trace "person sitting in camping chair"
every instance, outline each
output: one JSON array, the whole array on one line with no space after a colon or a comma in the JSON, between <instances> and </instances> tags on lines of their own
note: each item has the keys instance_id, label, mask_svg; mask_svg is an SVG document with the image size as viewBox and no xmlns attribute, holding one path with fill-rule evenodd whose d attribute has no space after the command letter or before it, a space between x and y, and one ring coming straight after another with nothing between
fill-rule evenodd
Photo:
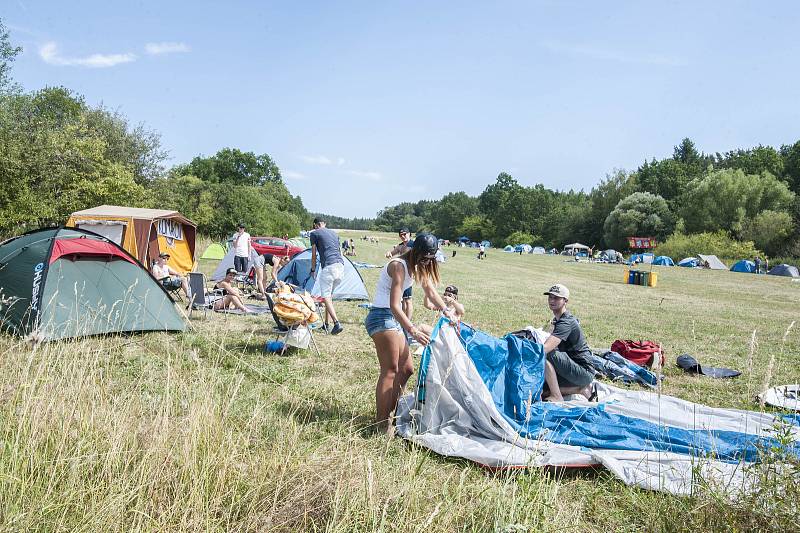
<instances>
[{"instance_id":1,"label":"person sitting in camping chair","mask_svg":"<svg viewBox=\"0 0 800 533\"><path fill-rule=\"evenodd\" d=\"M171 255L166 252L161 252L156 261L151 267L151 271L153 275L167 291L175 291L181 287L187 298L189 298L189 289L187 279L172 268L167 263Z\"/></svg>"},{"instance_id":2,"label":"person sitting in camping chair","mask_svg":"<svg viewBox=\"0 0 800 533\"><path fill-rule=\"evenodd\" d=\"M221 311L229 309L231 305L235 308L246 313L253 312L243 304L241 291L237 288L232 286L238 273L235 268L229 268L226 272L225 278L214 285L214 290L221 292L223 298L214 302L214 311Z\"/></svg>"}]
</instances>

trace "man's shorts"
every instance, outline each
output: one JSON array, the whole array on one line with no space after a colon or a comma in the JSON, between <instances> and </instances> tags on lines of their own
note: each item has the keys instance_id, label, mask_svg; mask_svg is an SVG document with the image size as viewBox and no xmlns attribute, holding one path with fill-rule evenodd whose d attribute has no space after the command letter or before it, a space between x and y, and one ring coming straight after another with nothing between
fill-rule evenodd
<instances>
[{"instance_id":1,"label":"man's shorts","mask_svg":"<svg viewBox=\"0 0 800 533\"><path fill-rule=\"evenodd\" d=\"M334 263L321 269L319 281L320 293L323 298L330 298L335 287L342 281L344 273L344 265L341 263Z\"/></svg>"},{"instance_id":2,"label":"man's shorts","mask_svg":"<svg viewBox=\"0 0 800 533\"><path fill-rule=\"evenodd\" d=\"M179 288L183 285L180 279L176 277L169 277L161 280L160 281L163 287L169 290Z\"/></svg>"},{"instance_id":3,"label":"man's shorts","mask_svg":"<svg viewBox=\"0 0 800 533\"><path fill-rule=\"evenodd\" d=\"M587 387L594 379L594 374L577 363L566 353L555 350L546 355L547 359L553 366L557 375L559 387Z\"/></svg>"},{"instance_id":4,"label":"man's shorts","mask_svg":"<svg viewBox=\"0 0 800 533\"><path fill-rule=\"evenodd\" d=\"M410 287L404 291L402 295L402 299L411 299L412 297L412 288L414 287Z\"/></svg>"}]
</instances>

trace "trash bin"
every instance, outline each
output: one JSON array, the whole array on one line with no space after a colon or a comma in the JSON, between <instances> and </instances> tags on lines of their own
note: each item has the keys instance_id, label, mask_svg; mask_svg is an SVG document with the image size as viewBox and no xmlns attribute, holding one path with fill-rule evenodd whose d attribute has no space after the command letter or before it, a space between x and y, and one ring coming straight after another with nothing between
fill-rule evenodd
<instances>
[{"instance_id":1,"label":"trash bin","mask_svg":"<svg viewBox=\"0 0 800 533\"><path fill-rule=\"evenodd\" d=\"M626 269L625 273L626 275L626 283L630 284L634 284L634 279L635 271Z\"/></svg>"},{"instance_id":2,"label":"trash bin","mask_svg":"<svg viewBox=\"0 0 800 533\"><path fill-rule=\"evenodd\" d=\"M642 272L641 285L644 286L648 286L649 284L649 274L651 273L644 271L646 272Z\"/></svg>"},{"instance_id":3,"label":"trash bin","mask_svg":"<svg viewBox=\"0 0 800 533\"><path fill-rule=\"evenodd\" d=\"M649 282L649 287L656 287L657 285L658 274L656 272L652 272L650 273Z\"/></svg>"}]
</instances>

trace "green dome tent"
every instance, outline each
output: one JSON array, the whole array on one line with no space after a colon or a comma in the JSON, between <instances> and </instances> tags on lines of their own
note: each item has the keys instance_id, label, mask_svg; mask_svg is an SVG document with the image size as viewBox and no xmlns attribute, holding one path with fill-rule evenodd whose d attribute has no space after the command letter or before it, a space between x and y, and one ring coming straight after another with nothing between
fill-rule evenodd
<instances>
[{"instance_id":1,"label":"green dome tent","mask_svg":"<svg viewBox=\"0 0 800 533\"><path fill-rule=\"evenodd\" d=\"M184 331L185 324L169 295L147 270L128 252L103 236L85 230L61 227L36 230L0 243L0 327L17 335L30 335L37 340L45 341L101 334L141 331Z\"/></svg>"},{"instance_id":2,"label":"green dome tent","mask_svg":"<svg viewBox=\"0 0 800 533\"><path fill-rule=\"evenodd\" d=\"M220 260L224 258L227 252L227 243L219 243L215 242L210 244L201 257L201 259L214 260Z\"/></svg>"}]
</instances>

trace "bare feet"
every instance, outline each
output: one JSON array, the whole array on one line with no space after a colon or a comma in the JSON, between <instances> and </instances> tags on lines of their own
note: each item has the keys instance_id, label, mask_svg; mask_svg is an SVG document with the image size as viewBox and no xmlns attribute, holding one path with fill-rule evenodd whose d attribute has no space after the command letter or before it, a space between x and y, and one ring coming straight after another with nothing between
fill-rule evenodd
<instances>
[{"instance_id":1,"label":"bare feet","mask_svg":"<svg viewBox=\"0 0 800 533\"><path fill-rule=\"evenodd\" d=\"M564 401L564 399L561 395L551 394L549 396L543 399L543 401L550 402L560 402Z\"/></svg>"}]
</instances>

